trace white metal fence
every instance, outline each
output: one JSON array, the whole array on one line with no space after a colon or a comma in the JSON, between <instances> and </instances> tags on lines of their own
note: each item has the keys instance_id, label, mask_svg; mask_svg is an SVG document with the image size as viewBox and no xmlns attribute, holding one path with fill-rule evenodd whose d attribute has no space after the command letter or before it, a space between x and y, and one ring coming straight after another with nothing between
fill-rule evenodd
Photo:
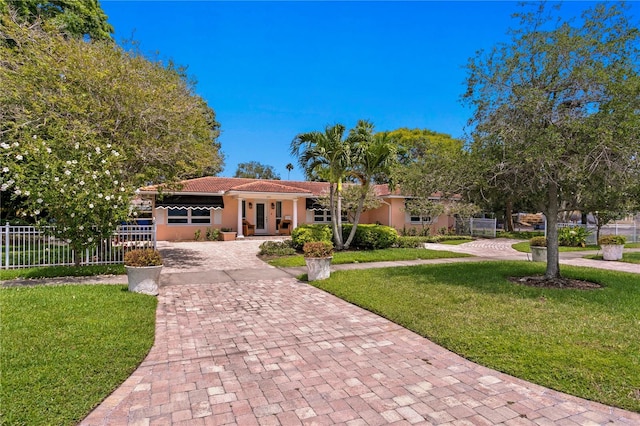
<instances>
[{"instance_id":1,"label":"white metal fence","mask_svg":"<svg viewBox=\"0 0 640 426\"><path fill-rule=\"evenodd\" d=\"M494 238L496 237L496 227L497 221L496 219L478 218L471 218L469 219L456 219L456 233L460 235L480 236Z\"/></svg>"},{"instance_id":2,"label":"white metal fence","mask_svg":"<svg viewBox=\"0 0 640 426\"><path fill-rule=\"evenodd\" d=\"M52 236L44 229L31 226L16 226L7 224L1 227L0 250L0 268L9 269L33 267L75 265L75 260L79 257L80 265L123 264L124 252L129 248L156 247L156 233L155 224L149 225L120 225L109 239L102 240L94 249L78 253L71 249L67 242Z\"/></svg>"},{"instance_id":3,"label":"white metal fence","mask_svg":"<svg viewBox=\"0 0 640 426\"><path fill-rule=\"evenodd\" d=\"M640 230L638 224L634 223L613 223L601 227L600 232L600 236L607 235L622 235L626 237L627 242L640 242ZM585 228L589 233L586 239L586 245L597 245L597 227L594 225L589 225L569 223L558 223L558 229L568 227L580 227Z\"/></svg>"}]
</instances>

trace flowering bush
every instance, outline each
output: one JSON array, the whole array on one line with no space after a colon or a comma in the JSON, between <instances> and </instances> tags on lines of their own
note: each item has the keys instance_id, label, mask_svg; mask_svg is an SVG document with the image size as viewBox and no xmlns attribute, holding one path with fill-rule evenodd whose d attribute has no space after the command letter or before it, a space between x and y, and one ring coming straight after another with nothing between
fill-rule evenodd
<instances>
[{"instance_id":1,"label":"flowering bush","mask_svg":"<svg viewBox=\"0 0 640 426\"><path fill-rule=\"evenodd\" d=\"M586 247L586 239L590 232L585 228L578 226L575 227L567 227L561 228L558 232L558 240L560 246L577 247Z\"/></svg>"},{"instance_id":2,"label":"flowering bush","mask_svg":"<svg viewBox=\"0 0 640 426\"><path fill-rule=\"evenodd\" d=\"M604 235L600 237L598 241L599 245L624 245L626 242L626 237L622 235Z\"/></svg>"},{"instance_id":3,"label":"flowering bush","mask_svg":"<svg viewBox=\"0 0 640 426\"><path fill-rule=\"evenodd\" d=\"M530 247L546 247L547 245L547 241L546 237L542 236L537 236L530 239Z\"/></svg>"},{"instance_id":4,"label":"flowering bush","mask_svg":"<svg viewBox=\"0 0 640 426\"><path fill-rule=\"evenodd\" d=\"M77 253L94 246L101 240L109 237L119 222L128 217L132 189L122 182L119 152L109 144L104 145L92 140L61 143L58 135L45 134L33 135L29 139L9 144L5 142L0 143L0 156L3 166L0 172L0 189L24 200L23 208L20 213L24 217L29 217L39 225L56 225L45 229L56 237L66 240Z\"/></svg>"},{"instance_id":5,"label":"flowering bush","mask_svg":"<svg viewBox=\"0 0 640 426\"><path fill-rule=\"evenodd\" d=\"M318 241L314 242L309 242L305 243L303 247L304 257L311 258L316 258L329 257L333 255L333 244L329 242L323 241Z\"/></svg>"}]
</instances>

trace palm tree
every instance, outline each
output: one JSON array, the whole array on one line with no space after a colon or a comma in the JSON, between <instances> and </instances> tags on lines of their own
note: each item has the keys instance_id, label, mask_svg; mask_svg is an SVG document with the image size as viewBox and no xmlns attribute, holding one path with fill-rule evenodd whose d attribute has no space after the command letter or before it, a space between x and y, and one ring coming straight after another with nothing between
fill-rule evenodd
<instances>
[{"instance_id":1,"label":"palm tree","mask_svg":"<svg viewBox=\"0 0 640 426\"><path fill-rule=\"evenodd\" d=\"M287 180L290 180L290 172L294 169L294 165L292 163L288 163L286 166L287 172L288 170L288 175Z\"/></svg>"},{"instance_id":2,"label":"palm tree","mask_svg":"<svg viewBox=\"0 0 640 426\"><path fill-rule=\"evenodd\" d=\"M330 190L329 197L333 235L335 246L338 251L343 249L341 210L341 200L342 184L351 167L352 159L351 141L344 138L345 126L341 124L327 125L324 132L316 131L298 134L291 143L291 154L297 157L301 167L305 172L307 179L312 180L320 178L328 181Z\"/></svg>"},{"instance_id":3,"label":"palm tree","mask_svg":"<svg viewBox=\"0 0 640 426\"><path fill-rule=\"evenodd\" d=\"M397 152L396 145L387 132L374 134L374 124L367 120L359 120L355 128L351 130L348 139L352 142L354 149L352 169L350 173L360 184L361 193L354 219L353 227L343 247L348 249L355 235L364 204L372 182L383 174L387 181L393 166L397 161ZM393 182L389 182L389 186L393 187Z\"/></svg>"}]
</instances>

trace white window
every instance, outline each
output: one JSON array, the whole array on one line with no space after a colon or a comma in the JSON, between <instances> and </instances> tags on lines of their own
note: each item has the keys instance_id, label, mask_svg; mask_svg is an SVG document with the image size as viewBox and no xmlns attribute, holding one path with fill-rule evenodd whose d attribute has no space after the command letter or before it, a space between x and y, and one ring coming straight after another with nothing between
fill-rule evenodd
<instances>
[{"instance_id":1,"label":"white window","mask_svg":"<svg viewBox=\"0 0 640 426\"><path fill-rule=\"evenodd\" d=\"M331 222L331 215L329 210L314 210L313 213L313 219L314 223L327 223Z\"/></svg>"},{"instance_id":2,"label":"white window","mask_svg":"<svg viewBox=\"0 0 640 426\"><path fill-rule=\"evenodd\" d=\"M430 216L410 216L409 221L412 224L432 224L432 217Z\"/></svg>"},{"instance_id":3,"label":"white window","mask_svg":"<svg viewBox=\"0 0 640 426\"><path fill-rule=\"evenodd\" d=\"M211 224L211 215L210 210L196 209L197 210L187 209L169 209L168 212L168 224Z\"/></svg>"}]
</instances>

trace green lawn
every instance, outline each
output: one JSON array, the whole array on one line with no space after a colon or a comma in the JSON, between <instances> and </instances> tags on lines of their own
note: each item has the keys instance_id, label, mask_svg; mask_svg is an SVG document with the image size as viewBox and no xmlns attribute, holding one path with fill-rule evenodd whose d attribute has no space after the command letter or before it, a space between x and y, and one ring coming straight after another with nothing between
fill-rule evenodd
<instances>
[{"instance_id":1,"label":"green lawn","mask_svg":"<svg viewBox=\"0 0 640 426\"><path fill-rule=\"evenodd\" d=\"M598 250L601 248L597 245L591 245L584 247L573 247L559 246L559 252L589 251ZM531 253L529 242L525 241L526 242L521 242L513 244L512 248L518 251L526 253Z\"/></svg>"},{"instance_id":2,"label":"green lawn","mask_svg":"<svg viewBox=\"0 0 640 426\"><path fill-rule=\"evenodd\" d=\"M628 263L640 264L640 252L626 252L628 253L623 253L623 256L621 261ZM603 259L602 255L592 255L591 256L587 256L585 257L591 259L602 260Z\"/></svg>"},{"instance_id":3,"label":"green lawn","mask_svg":"<svg viewBox=\"0 0 640 426\"><path fill-rule=\"evenodd\" d=\"M362 251L349 251L335 252L331 264L365 263L387 261L395 261L425 259L453 258L458 257L470 257L470 255L445 251L424 249L402 248L395 248L391 249L372 250ZM305 266L304 256L300 255L295 255L276 258L268 261L269 264L278 267L292 267Z\"/></svg>"},{"instance_id":4,"label":"green lawn","mask_svg":"<svg viewBox=\"0 0 640 426\"><path fill-rule=\"evenodd\" d=\"M114 265L99 265L81 266L77 267L73 266L57 266L11 269L0 269L0 281L5 280L9 280L23 278L49 278L54 277L77 276L112 275L118 275L126 273L124 265L120 264Z\"/></svg>"},{"instance_id":5,"label":"green lawn","mask_svg":"<svg viewBox=\"0 0 640 426\"><path fill-rule=\"evenodd\" d=\"M585 268L562 267L563 275L597 282L605 285L603 289L586 291L533 288L511 283L505 277L543 274L544 266L526 262L464 263L334 272L329 279L313 284L357 305L386 317L473 361L541 385L600 402L640 412L640 325L640 288L637 275Z\"/></svg>"},{"instance_id":6,"label":"green lawn","mask_svg":"<svg viewBox=\"0 0 640 426\"><path fill-rule=\"evenodd\" d=\"M146 356L154 341L156 298L128 292L124 286L96 285L17 288L0 290L0 363L2 370L0 381L0 398L2 405L0 424L23 425L75 425L126 379Z\"/></svg>"}]
</instances>

